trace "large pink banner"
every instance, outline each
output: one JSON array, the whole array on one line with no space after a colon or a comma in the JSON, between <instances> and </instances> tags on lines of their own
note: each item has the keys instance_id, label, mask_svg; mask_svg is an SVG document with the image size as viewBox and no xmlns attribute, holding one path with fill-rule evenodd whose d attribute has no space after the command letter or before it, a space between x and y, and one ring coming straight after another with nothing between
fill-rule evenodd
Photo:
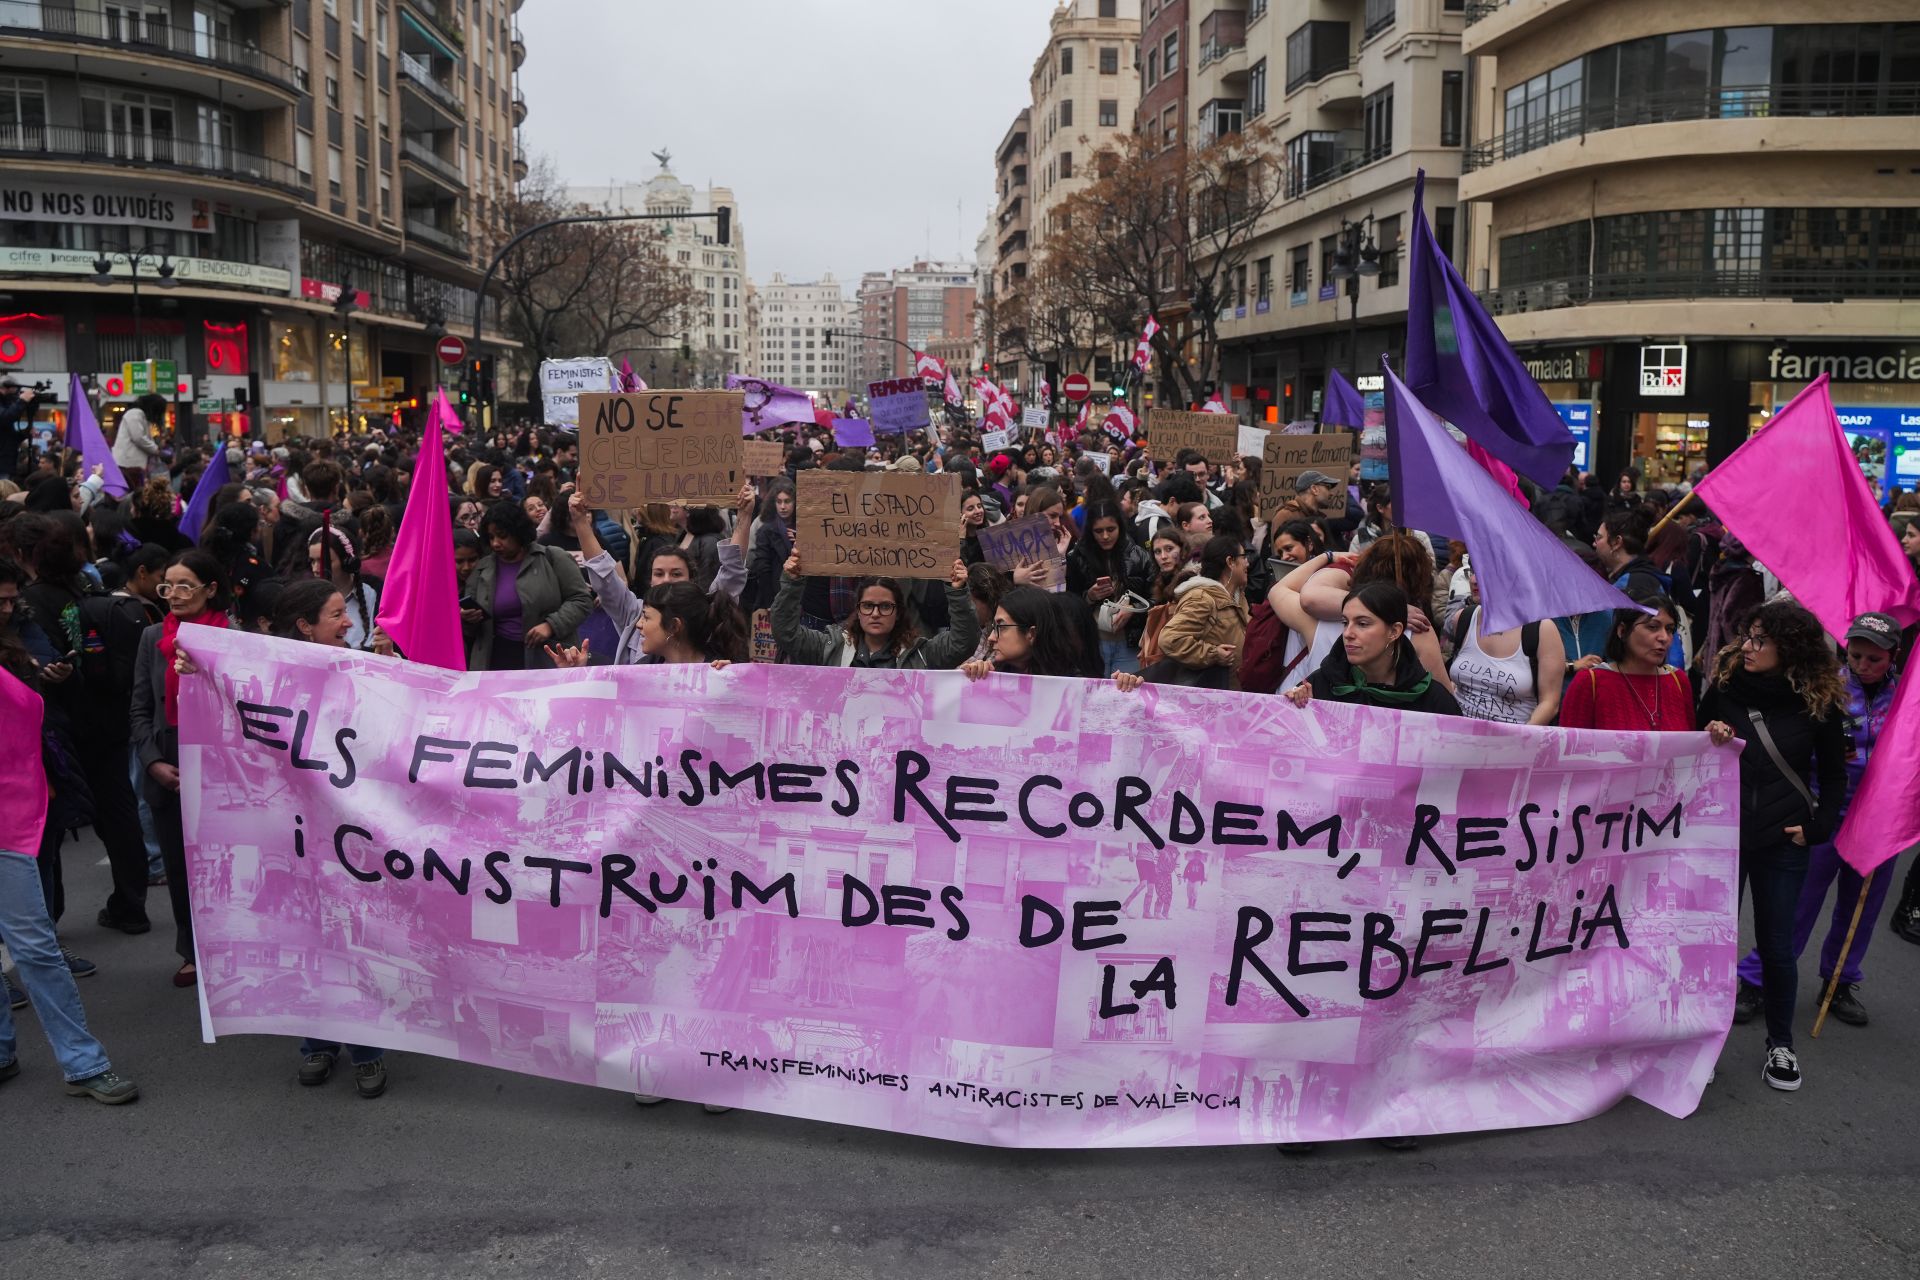
<instances>
[{"instance_id":1,"label":"large pink banner","mask_svg":"<svg viewBox=\"0 0 1920 1280\"><path fill-rule=\"evenodd\" d=\"M1696 1107L1732 1014L1736 895L1736 756L1699 736L1560 731L1153 686L1131 694L1085 681L761 666L596 668L559 674L463 675L386 659L205 628L191 646L204 673L183 680L183 792L207 1034L310 1035L691 1100L1006 1146L1142 1146L1313 1140L1510 1127L1579 1120L1632 1095L1679 1117Z\"/></svg>"}]
</instances>

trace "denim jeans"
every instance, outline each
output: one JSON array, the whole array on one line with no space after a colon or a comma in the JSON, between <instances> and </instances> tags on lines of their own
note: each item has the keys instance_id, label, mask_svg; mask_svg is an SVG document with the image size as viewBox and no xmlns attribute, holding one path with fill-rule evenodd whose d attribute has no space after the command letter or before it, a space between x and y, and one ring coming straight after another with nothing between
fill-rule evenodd
<instances>
[{"instance_id":1,"label":"denim jeans","mask_svg":"<svg viewBox=\"0 0 1920 1280\"><path fill-rule=\"evenodd\" d=\"M337 1042L327 1042L308 1038L301 1041L300 1054L303 1058L318 1053L325 1053L338 1057L344 1049L349 1055L350 1062L355 1066L380 1060L384 1056L385 1049L342 1044Z\"/></svg>"},{"instance_id":2,"label":"denim jeans","mask_svg":"<svg viewBox=\"0 0 1920 1280\"><path fill-rule=\"evenodd\" d=\"M1752 897L1755 940L1761 963L1768 1047L1793 1047L1792 1024L1797 998L1797 960L1793 937L1796 909L1808 867L1810 850L1785 840L1779 844L1754 848L1742 847L1739 860L1742 892Z\"/></svg>"},{"instance_id":3,"label":"denim jeans","mask_svg":"<svg viewBox=\"0 0 1920 1280\"><path fill-rule=\"evenodd\" d=\"M12 953L20 986L24 989L68 1082L86 1079L109 1069L110 1063L104 1049L87 1028L77 986L59 950L45 902L36 860L22 853L0 850L0 938ZM14 1060L17 1052L13 1012L0 1000L0 1065Z\"/></svg>"},{"instance_id":4,"label":"denim jeans","mask_svg":"<svg viewBox=\"0 0 1920 1280\"><path fill-rule=\"evenodd\" d=\"M1101 653L1104 674L1109 677L1117 673L1138 673L1140 669L1138 651L1122 636L1101 635L1100 640Z\"/></svg>"},{"instance_id":5,"label":"denim jeans","mask_svg":"<svg viewBox=\"0 0 1920 1280\"><path fill-rule=\"evenodd\" d=\"M1818 971L1824 983L1833 977L1836 965L1840 963L1840 981L1848 985L1862 982L1862 963L1893 876L1894 860L1887 860L1872 874L1858 928L1841 964L1840 949L1860 898L1863 878L1840 858L1834 845L1826 842L1809 850L1809 866L1797 904L1794 928L1794 951L1796 959L1802 954L1818 925L1828 892L1837 878L1839 887L1821 951ZM1757 948L1741 960L1737 969L1742 980L1752 985L1763 985L1764 978Z\"/></svg>"},{"instance_id":6,"label":"denim jeans","mask_svg":"<svg viewBox=\"0 0 1920 1280\"><path fill-rule=\"evenodd\" d=\"M145 795L144 782L145 775L140 763L137 747L129 745L127 752L130 784L134 792L147 861L149 879L164 873L164 863L155 825L154 815Z\"/></svg>"}]
</instances>

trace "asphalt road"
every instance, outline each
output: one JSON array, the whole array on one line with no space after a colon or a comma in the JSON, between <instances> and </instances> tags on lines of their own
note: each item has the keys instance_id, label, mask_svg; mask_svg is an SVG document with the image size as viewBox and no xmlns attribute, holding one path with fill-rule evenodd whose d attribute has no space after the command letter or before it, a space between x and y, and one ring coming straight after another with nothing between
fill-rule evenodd
<instances>
[{"instance_id":1,"label":"asphalt road","mask_svg":"<svg viewBox=\"0 0 1920 1280\"><path fill-rule=\"evenodd\" d=\"M1782 1095L1760 1083L1761 1024L1736 1028L1699 1113L1680 1122L1633 1102L1582 1125L1428 1140L1417 1153L1394 1154L1362 1142L1289 1159L1266 1147L1105 1152L1008 1152L741 1112L713 1118L686 1104L639 1110L624 1095L428 1058L394 1055L388 1096L361 1102L344 1071L322 1090L297 1086L293 1041L259 1037L200 1044L192 994L171 988L170 925L139 939L101 932L90 921L108 883L93 841L67 853L70 943L101 966L81 987L91 1023L144 1096L120 1109L67 1098L31 1011L19 1015L23 1075L0 1088L0 1275L7 1279L339 1276L482 1277L1323 1276L1884 1277L1920 1275L1920 1095L1920 951L1881 929L1867 960L1868 1029L1830 1023L1818 1042L1799 1034L1806 1088ZM1813 970L1806 968L1801 1007L1811 1023Z\"/></svg>"}]
</instances>

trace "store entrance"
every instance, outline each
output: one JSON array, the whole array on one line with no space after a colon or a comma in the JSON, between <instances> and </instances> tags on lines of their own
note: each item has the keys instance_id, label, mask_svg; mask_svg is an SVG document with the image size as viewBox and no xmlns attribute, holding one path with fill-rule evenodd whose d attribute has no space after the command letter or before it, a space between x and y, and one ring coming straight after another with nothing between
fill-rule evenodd
<instances>
[{"instance_id":1,"label":"store entrance","mask_svg":"<svg viewBox=\"0 0 1920 1280\"><path fill-rule=\"evenodd\" d=\"M1643 488L1675 486L1689 479L1696 468L1705 469L1708 459L1709 420L1704 410L1635 414L1633 465L1641 472Z\"/></svg>"}]
</instances>

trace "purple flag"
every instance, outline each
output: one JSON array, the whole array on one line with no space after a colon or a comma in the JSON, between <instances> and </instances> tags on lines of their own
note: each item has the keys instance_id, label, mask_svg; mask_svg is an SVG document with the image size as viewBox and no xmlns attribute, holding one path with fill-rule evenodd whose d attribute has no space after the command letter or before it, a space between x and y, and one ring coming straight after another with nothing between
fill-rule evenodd
<instances>
[{"instance_id":1,"label":"purple flag","mask_svg":"<svg viewBox=\"0 0 1920 1280\"><path fill-rule=\"evenodd\" d=\"M618 390L623 393L632 393L647 390L648 386L632 367L630 359L624 357L618 375Z\"/></svg>"},{"instance_id":2,"label":"purple flag","mask_svg":"<svg viewBox=\"0 0 1920 1280\"><path fill-rule=\"evenodd\" d=\"M1323 425L1336 425L1359 429L1366 426L1364 403L1359 393L1339 370L1329 370L1319 421Z\"/></svg>"},{"instance_id":3,"label":"purple flag","mask_svg":"<svg viewBox=\"0 0 1920 1280\"><path fill-rule=\"evenodd\" d=\"M869 420L854 418L837 418L832 420L832 430L836 443L842 447L873 447L875 443L874 431Z\"/></svg>"},{"instance_id":4,"label":"purple flag","mask_svg":"<svg viewBox=\"0 0 1920 1280\"><path fill-rule=\"evenodd\" d=\"M1444 535L1466 542L1481 592L1484 631L1503 631L1533 621L1585 613L1635 607L1633 601L1584 564L1571 549L1514 500L1387 367L1386 415L1390 438L1399 444L1392 472L1398 524Z\"/></svg>"},{"instance_id":5,"label":"purple flag","mask_svg":"<svg viewBox=\"0 0 1920 1280\"><path fill-rule=\"evenodd\" d=\"M1571 433L1489 315L1433 240L1422 207L1424 172L1416 180L1408 261L1409 293L1405 380L1420 402L1519 473L1550 489L1559 483L1571 462L1575 445Z\"/></svg>"},{"instance_id":6,"label":"purple flag","mask_svg":"<svg viewBox=\"0 0 1920 1280\"><path fill-rule=\"evenodd\" d=\"M726 390L743 392L744 397L742 423L743 435L750 436L765 428L792 422L815 423L814 402L803 392L763 379L729 374L726 381Z\"/></svg>"},{"instance_id":7,"label":"purple flag","mask_svg":"<svg viewBox=\"0 0 1920 1280\"><path fill-rule=\"evenodd\" d=\"M209 514L216 493L229 482L226 444L221 442L217 445L213 460L205 469L196 483L192 494L178 520L178 529L183 536L197 543L203 526Z\"/></svg>"},{"instance_id":8,"label":"purple flag","mask_svg":"<svg viewBox=\"0 0 1920 1280\"><path fill-rule=\"evenodd\" d=\"M95 465L101 466L105 493L116 498L124 497L130 491L124 475L112 456L111 448L105 438L79 375L73 373L70 380L69 413L67 436L68 446L80 451L84 470L90 472Z\"/></svg>"}]
</instances>

